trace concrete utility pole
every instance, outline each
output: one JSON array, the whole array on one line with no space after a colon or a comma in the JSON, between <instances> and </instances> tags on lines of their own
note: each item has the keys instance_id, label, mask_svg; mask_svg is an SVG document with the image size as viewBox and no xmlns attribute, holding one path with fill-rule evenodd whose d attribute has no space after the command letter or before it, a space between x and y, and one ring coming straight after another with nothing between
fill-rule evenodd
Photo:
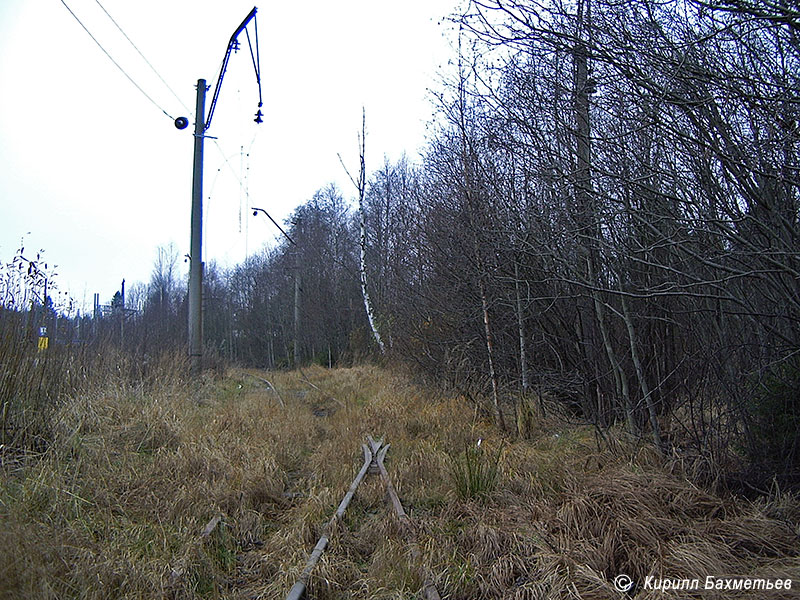
<instances>
[{"instance_id":1,"label":"concrete utility pole","mask_svg":"<svg viewBox=\"0 0 800 600\"><path fill-rule=\"evenodd\" d=\"M202 250L202 206L203 158L205 127L205 99L207 88L205 79L199 79L197 85L196 114L195 129L191 221L191 242L190 267L188 297L188 320L190 368L193 375L200 374L202 367L203 344L202 333L202 285L203 273Z\"/></svg>"},{"instance_id":2,"label":"concrete utility pole","mask_svg":"<svg viewBox=\"0 0 800 600\"><path fill-rule=\"evenodd\" d=\"M301 278L300 271L300 253L299 248L295 248L294 257L294 353L294 369L300 366L301 355L300 338L301 325L300 321L301 317L300 312ZM302 218L297 218L295 225L296 232L303 240Z\"/></svg>"},{"instance_id":3,"label":"concrete utility pole","mask_svg":"<svg viewBox=\"0 0 800 600\"><path fill-rule=\"evenodd\" d=\"M205 79L198 79L195 120L193 179L192 191L190 268L188 302L188 339L191 375L198 376L202 369L203 346L202 319L203 262L202 257L202 197L204 136L211 123L231 53L239 49L238 36L256 16L257 8L254 7L232 35L229 41L211 102L208 116L205 115L205 100L207 88ZM257 25L254 32L255 44L255 53L252 46L249 32L247 36L259 91L259 109L256 114L255 122L260 124L263 120L261 95L260 62L258 55ZM179 129L184 129L188 124L188 119L181 117L175 120L175 126Z\"/></svg>"},{"instance_id":4,"label":"concrete utility pole","mask_svg":"<svg viewBox=\"0 0 800 600\"><path fill-rule=\"evenodd\" d=\"M296 258L295 263L294 294L294 367L297 368L300 366L301 355L300 340L300 302L301 282L300 277L298 253L294 253Z\"/></svg>"}]
</instances>

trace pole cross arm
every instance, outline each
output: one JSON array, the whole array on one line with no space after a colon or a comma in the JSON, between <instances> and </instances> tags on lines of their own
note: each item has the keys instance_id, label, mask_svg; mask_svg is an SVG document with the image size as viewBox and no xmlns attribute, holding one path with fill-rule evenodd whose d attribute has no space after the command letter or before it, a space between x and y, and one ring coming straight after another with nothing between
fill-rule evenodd
<instances>
[{"instance_id":1,"label":"pole cross arm","mask_svg":"<svg viewBox=\"0 0 800 600\"><path fill-rule=\"evenodd\" d=\"M206 131L210 126L219 96L231 53L239 48L238 36L245 30L248 25L255 17L258 9L254 7L247 16L237 28L231 36L229 41L216 84L205 125ZM259 96L261 87L259 70L256 66L256 72L259 88Z\"/></svg>"},{"instance_id":2,"label":"pole cross arm","mask_svg":"<svg viewBox=\"0 0 800 600\"><path fill-rule=\"evenodd\" d=\"M291 238L271 216L265 209L257 207L251 207L251 210L253 210L253 216L257 216L258 212L263 212L278 229L290 243L296 246L296 242Z\"/></svg>"}]
</instances>

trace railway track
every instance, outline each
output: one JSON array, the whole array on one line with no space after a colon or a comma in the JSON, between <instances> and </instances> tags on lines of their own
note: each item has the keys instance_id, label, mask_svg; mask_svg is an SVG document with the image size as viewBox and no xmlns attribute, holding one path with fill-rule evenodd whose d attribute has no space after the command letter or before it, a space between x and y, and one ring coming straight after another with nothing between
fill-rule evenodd
<instances>
[{"instance_id":1,"label":"railway track","mask_svg":"<svg viewBox=\"0 0 800 600\"><path fill-rule=\"evenodd\" d=\"M385 444L382 438L377 441L368 435L366 444L362 444L363 464L312 551L301 574L286 596L286 600L299 600L303 598L314 569L327 547L331 537L361 483L368 474L375 474L380 476L385 486L389 499L400 525L400 529L410 554L410 567L418 572L420 579L423 583L421 593L424 600L440 600L440 596L435 586L429 569L424 565L422 553L419 549L414 523L406 513L384 464L384 460L391 444Z\"/></svg>"},{"instance_id":2,"label":"railway track","mask_svg":"<svg viewBox=\"0 0 800 600\"><path fill-rule=\"evenodd\" d=\"M378 477L386 492L386 496L396 519L398 533L406 550L409 573L414 573L421 584L418 597L428 600L441 600L432 575L426 565L418 540L418 528L405 510L384 463L391 444L384 442L383 438L376 440L369 434L362 445L363 463L333 515L323 527L318 541L312 549L300 574L285 596L286 600L300 600L308 597L308 592L313 592L314 569L327 549L330 553L329 542L340 533L346 511L362 482L369 477ZM173 564L167 581L170 589L178 588L182 580L187 578L203 547L212 544L219 530L231 527L222 511L206 523L202 531L185 550L180 558ZM287 405L282 395L271 381L248 373L244 374L264 386L282 409L286 409ZM344 407L344 403L312 382L303 372L301 382L315 390L326 401ZM315 406L310 411L316 417L329 417L330 409ZM305 494L297 493L284 497L302 498ZM245 580L238 580L234 587L246 585ZM374 492L374 488L370 487L369 496ZM339 550L346 550L343 545Z\"/></svg>"}]
</instances>

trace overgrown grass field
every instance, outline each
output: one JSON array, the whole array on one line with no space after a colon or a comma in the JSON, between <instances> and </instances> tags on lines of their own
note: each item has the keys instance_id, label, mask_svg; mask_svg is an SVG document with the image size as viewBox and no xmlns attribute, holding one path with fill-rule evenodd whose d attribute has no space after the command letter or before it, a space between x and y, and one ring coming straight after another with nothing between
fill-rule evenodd
<instances>
[{"instance_id":1,"label":"overgrown grass field","mask_svg":"<svg viewBox=\"0 0 800 600\"><path fill-rule=\"evenodd\" d=\"M792 590L737 592L736 597L797 598L800 587L800 501L775 487L769 497L751 501L706 489L688 479L678 462L616 435L599 441L591 428L568 423L552 412L531 411L528 438L504 438L465 398L419 387L404 376L368 366L344 369L275 373L235 370L191 387L175 376L146 387L111 382L105 391L83 394L59 404L49 418L53 440L39 453L4 453L0 484L0 598L144 598L284 599L362 462L360 446L368 433L392 443L385 462L405 508L417 525L419 546L443 599L491 599L728 598L731 592L712 590L666 592L645 588L646 577L681 579L742 576L793 580ZM367 475L311 579L308 599L413 599L422 587L378 475ZM626 594L615 589L612 580L623 573L635 583ZM218 515L223 518L208 536L200 537L207 523Z\"/></svg>"}]
</instances>

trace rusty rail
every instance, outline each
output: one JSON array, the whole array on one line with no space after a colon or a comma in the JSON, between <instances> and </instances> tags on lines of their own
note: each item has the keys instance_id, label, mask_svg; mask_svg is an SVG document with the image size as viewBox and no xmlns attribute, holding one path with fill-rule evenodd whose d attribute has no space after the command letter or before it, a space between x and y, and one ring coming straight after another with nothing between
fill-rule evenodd
<instances>
[{"instance_id":1,"label":"rusty rail","mask_svg":"<svg viewBox=\"0 0 800 600\"><path fill-rule=\"evenodd\" d=\"M418 545L416 529L413 523L406 513L385 467L383 462L391 444L387 444L381 449L382 440L375 442L372 437L368 437L369 443L376 458L375 463L379 471L388 493L396 515L400 523L402 531L408 545L413 561L417 567L420 578L423 582L422 594L425 600L442 600L433 582L432 575L424 565L423 557Z\"/></svg>"},{"instance_id":2,"label":"rusty rail","mask_svg":"<svg viewBox=\"0 0 800 600\"><path fill-rule=\"evenodd\" d=\"M371 436L367 436L369 446L362 444L364 455L364 463L334 515L329 522L311 554L302 573L287 595L286 600L300 600L306 589L310 576L326 547L336 524L342 517L356 490L367 472L379 473L386 488L396 515L400 523L402 533L408 545L413 562L416 563L420 577L423 582L422 595L425 600L442 600L434 584L430 571L424 566L423 557L417 542L416 528L404 509L383 462L391 444L384 445L383 439L375 441Z\"/></svg>"},{"instance_id":3,"label":"rusty rail","mask_svg":"<svg viewBox=\"0 0 800 600\"><path fill-rule=\"evenodd\" d=\"M319 539L310 556L303 571L298 580L293 586L285 600L299 600L302 596L307 586L310 575L328 544L329 536L332 532L337 522L341 519L355 492L373 461L373 455L370 449L364 444L361 445L364 453L364 463L361 469L351 484L350 488L341 502L336 512L327 525L323 534Z\"/></svg>"},{"instance_id":4,"label":"rusty rail","mask_svg":"<svg viewBox=\"0 0 800 600\"><path fill-rule=\"evenodd\" d=\"M278 391L276 387L268 380L264 378L254 375L245 371L244 375L248 376L262 383L270 389L277 397L279 403L282 408L285 408L285 403L281 395Z\"/></svg>"}]
</instances>

